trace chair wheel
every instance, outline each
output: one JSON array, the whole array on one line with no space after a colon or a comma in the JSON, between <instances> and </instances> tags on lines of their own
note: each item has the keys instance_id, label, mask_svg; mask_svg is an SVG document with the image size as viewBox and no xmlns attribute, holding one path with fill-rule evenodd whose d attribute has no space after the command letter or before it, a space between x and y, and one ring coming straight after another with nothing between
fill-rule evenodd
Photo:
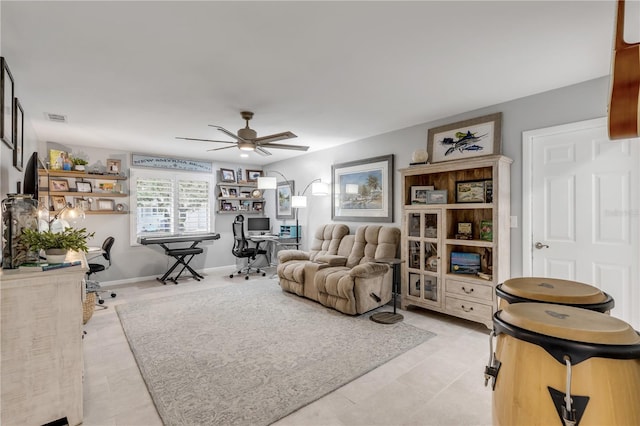
<instances>
[{"instance_id":1,"label":"chair wheel","mask_svg":"<svg viewBox=\"0 0 640 426\"><path fill-rule=\"evenodd\" d=\"M111 297L114 298L117 296L116 293L111 293Z\"/></svg>"},{"instance_id":2,"label":"chair wheel","mask_svg":"<svg viewBox=\"0 0 640 426\"><path fill-rule=\"evenodd\" d=\"M233 278L233 276L235 275L231 274L230 273L229 278Z\"/></svg>"},{"instance_id":3,"label":"chair wheel","mask_svg":"<svg viewBox=\"0 0 640 426\"><path fill-rule=\"evenodd\" d=\"M98 303L102 305L103 303L104 305L104 300L100 299L99 301L98 299Z\"/></svg>"},{"instance_id":4,"label":"chair wheel","mask_svg":"<svg viewBox=\"0 0 640 426\"><path fill-rule=\"evenodd\" d=\"M245 276L245 280L249 280L249 276Z\"/></svg>"},{"instance_id":5,"label":"chair wheel","mask_svg":"<svg viewBox=\"0 0 640 426\"><path fill-rule=\"evenodd\" d=\"M262 274L263 277L267 275L266 274L264 271Z\"/></svg>"}]
</instances>

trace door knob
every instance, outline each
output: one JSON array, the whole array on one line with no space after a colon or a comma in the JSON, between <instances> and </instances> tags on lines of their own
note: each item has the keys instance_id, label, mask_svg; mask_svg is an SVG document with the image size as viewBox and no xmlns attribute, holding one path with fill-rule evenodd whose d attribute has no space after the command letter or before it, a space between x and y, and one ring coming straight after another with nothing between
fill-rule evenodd
<instances>
[{"instance_id":1,"label":"door knob","mask_svg":"<svg viewBox=\"0 0 640 426\"><path fill-rule=\"evenodd\" d=\"M549 246L545 244L539 243L541 242L536 242L534 247L537 249L549 248Z\"/></svg>"}]
</instances>

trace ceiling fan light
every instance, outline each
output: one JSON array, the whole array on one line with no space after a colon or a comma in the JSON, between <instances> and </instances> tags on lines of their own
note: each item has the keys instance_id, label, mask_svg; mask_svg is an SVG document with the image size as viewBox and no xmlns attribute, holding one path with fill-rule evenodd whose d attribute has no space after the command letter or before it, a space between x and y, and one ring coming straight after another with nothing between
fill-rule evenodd
<instances>
[{"instance_id":1,"label":"ceiling fan light","mask_svg":"<svg viewBox=\"0 0 640 426\"><path fill-rule=\"evenodd\" d=\"M245 142L239 141L238 144L239 149L245 151L252 151L255 149L255 145L253 143L249 142Z\"/></svg>"}]
</instances>

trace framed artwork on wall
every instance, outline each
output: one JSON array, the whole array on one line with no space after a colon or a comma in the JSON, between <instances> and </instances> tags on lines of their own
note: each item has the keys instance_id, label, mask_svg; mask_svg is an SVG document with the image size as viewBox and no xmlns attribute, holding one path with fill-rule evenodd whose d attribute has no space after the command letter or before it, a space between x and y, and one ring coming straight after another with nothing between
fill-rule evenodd
<instances>
[{"instance_id":1,"label":"framed artwork on wall","mask_svg":"<svg viewBox=\"0 0 640 426\"><path fill-rule=\"evenodd\" d=\"M9 148L14 149L13 131L14 115L14 81L5 58L0 56L0 137Z\"/></svg>"},{"instance_id":2,"label":"framed artwork on wall","mask_svg":"<svg viewBox=\"0 0 640 426\"><path fill-rule=\"evenodd\" d=\"M276 219L293 219L295 215L294 210L292 206L292 197L294 193L294 181L284 181L278 182L275 194L276 200Z\"/></svg>"},{"instance_id":3,"label":"framed artwork on wall","mask_svg":"<svg viewBox=\"0 0 640 426\"><path fill-rule=\"evenodd\" d=\"M24 126L24 112L18 98L14 98L14 122L13 126L14 132L14 141L13 162L14 166L17 170L22 171L24 164L24 138L23 134Z\"/></svg>"},{"instance_id":4,"label":"framed artwork on wall","mask_svg":"<svg viewBox=\"0 0 640 426\"><path fill-rule=\"evenodd\" d=\"M371 222L393 222L393 165L394 155L389 155L332 165L332 220Z\"/></svg>"}]
</instances>

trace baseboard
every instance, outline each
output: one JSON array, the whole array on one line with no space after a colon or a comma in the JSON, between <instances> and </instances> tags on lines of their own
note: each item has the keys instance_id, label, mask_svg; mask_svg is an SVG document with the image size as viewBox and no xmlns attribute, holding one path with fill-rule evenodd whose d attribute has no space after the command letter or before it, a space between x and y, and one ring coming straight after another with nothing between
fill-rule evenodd
<instances>
[{"instance_id":1,"label":"baseboard","mask_svg":"<svg viewBox=\"0 0 640 426\"><path fill-rule=\"evenodd\" d=\"M137 277L118 280L106 281L100 281L101 287L111 287L120 285L129 284L145 281L154 280L163 274L159 274L150 276L142 277ZM222 272L228 275L228 270L236 268L236 264L231 264L231 265L215 267L203 269L202 273L206 274Z\"/></svg>"}]
</instances>

